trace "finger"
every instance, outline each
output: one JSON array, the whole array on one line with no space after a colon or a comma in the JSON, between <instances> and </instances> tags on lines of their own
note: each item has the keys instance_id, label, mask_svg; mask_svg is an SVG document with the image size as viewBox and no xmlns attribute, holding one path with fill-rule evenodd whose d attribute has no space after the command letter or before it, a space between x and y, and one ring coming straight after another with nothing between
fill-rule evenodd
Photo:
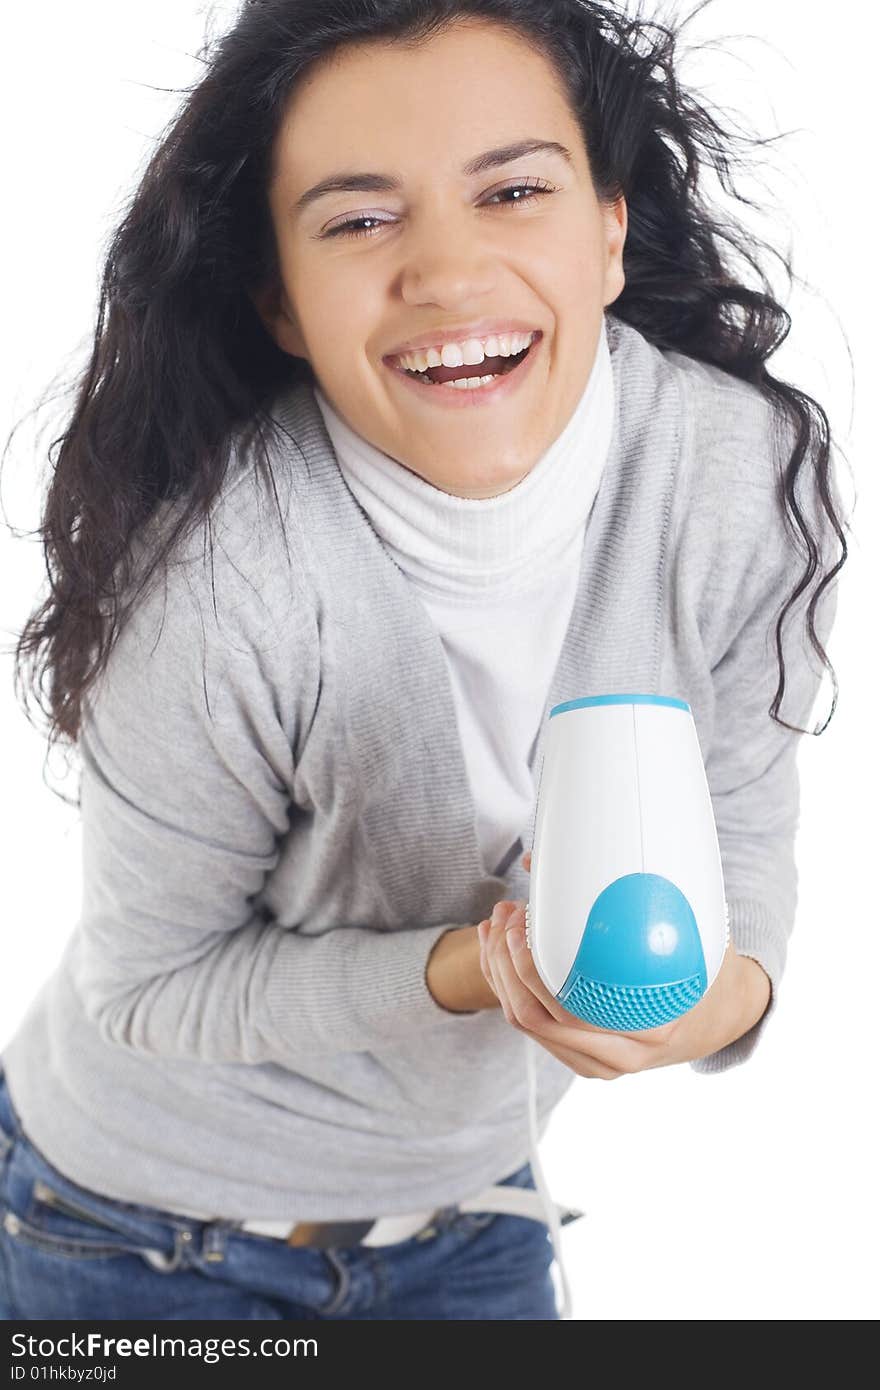
<instances>
[{"instance_id":1,"label":"finger","mask_svg":"<svg viewBox=\"0 0 880 1390\"><path fill-rule=\"evenodd\" d=\"M491 939L491 931L487 941L485 952L487 978L498 999L505 1018L511 1026L517 1026L517 1021L515 1016L497 964L497 949L493 950L490 944Z\"/></svg>"},{"instance_id":2,"label":"finger","mask_svg":"<svg viewBox=\"0 0 880 1390\"><path fill-rule=\"evenodd\" d=\"M512 1011L509 1021L516 1025L544 1032L548 1023L554 1022L563 1029L569 1043L571 1031L577 1029L590 1034L598 1031L594 1026L570 1013L547 988L539 975L530 951L525 942L524 919L524 903L503 901L497 904L489 921L485 941L486 955L496 992L503 991Z\"/></svg>"},{"instance_id":3,"label":"finger","mask_svg":"<svg viewBox=\"0 0 880 1390\"><path fill-rule=\"evenodd\" d=\"M550 1042L543 1036L522 1030L531 1038L560 1061L581 1076L592 1079L614 1080L625 1074L574 1049Z\"/></svg>"},{"instance_id":4,"label":"finger","mask_svg":"<svg viewBox=\"0 0 880 1390\"><path fill-rule=\"evenodd\" d=\"M560 1023L554 1019L540 1028L541 1036L549 1042L590 1057L595 1061L619 1071L632 1072L642 1070L651 1065L658 1052L658 1044L647 1041L638 1033L626 1033L594 1027L566 1011L566 1022Z\"/></svg>"},{"instance_id":5,"label":"finger","mask_svg":"<svg viewBox=\"0 0 880 1390\"><path fill-rule=\"evenodd\" d=\"M530 870L531 866L531 857L532 859L531 851L527 851L522 857L522 864L526 870Z\"/></svg>"},{"instance_id":6,"label":"finger","mask_svg":"<svg viewBox=\"0 0 880 1390\"><path fill-rule=\"evenodd\" d=\"M561 1024L573 1022L572 1016L548 989L537 970L532 954L525 941L524 909L520 908L508 917L505 930L508 960L519 983L515 983L505 972L505 985L514 1005L519 997L525 1002L529 995L537 998L551 1017ZM525 987L525 995L520 986Z\"/></svg>"},{"instance_id":7,"label":"finger","mask_svg":"<svg viewBox=\"0 0 880 1390\"><path fill-rule=\"evenodd\" d=\"M649 1045L666 1044L678 1024L678 1020L652 1028L633 1030L614 1029L606 1028L602 1025L589 1023L566 1011L566 1020L579 1022L581 1027L590 1032L613 1038L628 1039Z\"/></svg>"},{"instance_id":8,"label":"finger","mask_svg":"<svg viewBox=\"0 0 880 1390\"><path fill-rule=\"evenodd\" d=\"M488 920L484 920L479 923L477 928L480 945L480 967L484 978L494 992L495 987L492 976L488 963L486 944L487 935L490 924Z\"/></svg>"},{"instance_id":9,"label":"finger","mask_svg":"<svg viewBox=\"0 0 880 1390\"><path fill-rule=\"evenodd\" d=\"M518 1025L532 1029L539 1030L555 1020L548 1006L555 1001L538 978L539 995L523 981L513 964L511 957L512 951L517 955L530 954L523 939L518 949L511 946L511 937L523 938L524 926L522 910L518 909L509 915L505 929L494 931L490 953L493 973L503 988L511 1007L514 1019Z\"/></svg>"}]
</instances>

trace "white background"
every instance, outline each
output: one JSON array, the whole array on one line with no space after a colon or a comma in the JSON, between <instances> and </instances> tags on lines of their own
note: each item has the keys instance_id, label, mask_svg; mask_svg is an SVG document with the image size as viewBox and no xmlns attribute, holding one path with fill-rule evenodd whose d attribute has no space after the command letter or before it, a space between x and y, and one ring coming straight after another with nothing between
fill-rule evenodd
<instances>
[{"instance_id":1,"label":"white background","mask_svg":"<svg viewBox=\"0 0 880 1390\"><path fill-rule=\"evenodd\" d=\"M771 264L774 283L794 318L791 336L770 369L806 389L824 405L843 456L839 481L848 505L857 497L837 621L829 650L841 686L837 713L821 738L801 738L800 903L778 1013L750 1063L721 1075L698 1076L684 1065L605 1083L578 1079L555 1114L541 1152L553 1194L587 1209L587 1216L563 1232L577 1319L856 1319L877 1317L876 1003L880 978L877 920L877 456L872 428L878 356L872 337L878 304L873 206L878 23L870 6L846 0L832 10L798 0L718 0L694 23L689 41L714 40L712 48L685 56L680 74L752 131L797 131L763 153L762 184L743 186L769 208L751 224L784 250L792 245L799 283L791 292ZM17 6L6 19L2 120L4 136L3 297L0 446L50 383L65 385L87 360L104 244L154 140L178 104L174 91L196 81L205 25L221 30L233 7L156 0L148 7L87 0L72 6L55 1L32 8ZM40 546L0 529L0 753L4 778L2 850L3 906L0 945L0 1051L53 966L77 919L81 886L79 817L50 790L47 781L72 795L76 784L57 752L45 769L45 736L28 723L13 689L11 647L45 579ZM48 443L58 435L63 398L17 432L1 478L5 521L22 532L37 526ZM832 692L827 672L812 723L824 721Z\"/></svg>"}]
</instances>

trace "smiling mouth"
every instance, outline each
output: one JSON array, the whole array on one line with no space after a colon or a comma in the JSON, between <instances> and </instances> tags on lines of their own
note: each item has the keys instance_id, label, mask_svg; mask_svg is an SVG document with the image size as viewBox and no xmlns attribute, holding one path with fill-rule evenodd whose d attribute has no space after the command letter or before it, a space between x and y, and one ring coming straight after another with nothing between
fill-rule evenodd
<instances>
[{"instance_id":1,"label":"smiling mouth","mask_svg":"<svg viewBox=\"0 0 880 1390\"><path fill-rule=\"evenodd\" d=\"M397 366L395 369L428 385L437 385L456 380L506 375L517 367L540 340L543 335L539 335L525 348L515 355L507 356L485 357L481 364L466 364L456 367L439 366L427 368L425 372L414 371Z\"/></svg>"}]
</instances>

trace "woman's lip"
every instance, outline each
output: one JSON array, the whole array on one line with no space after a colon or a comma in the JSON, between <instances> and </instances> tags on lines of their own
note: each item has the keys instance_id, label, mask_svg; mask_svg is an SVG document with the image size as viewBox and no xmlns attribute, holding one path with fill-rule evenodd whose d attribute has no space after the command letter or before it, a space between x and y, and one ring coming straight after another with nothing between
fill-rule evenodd
<instances>
[{"instance_id":1,"label":"woman's lip","mask_svg":"<svg viewBox=\"0 0 880 1390\"><path fill-rule=\"evenodd\" d=\"M401 368L384 363L410 389L427 401L438 395L442 398L434 402L441 408L472 408L502 400L510 395L521 385L531 369L543 339L543 334L532 342L523 359L509 372L496 376L495 380L487 386L476 388L461 388L435 384L430 386Z\"/></svg>"}]
</instances>

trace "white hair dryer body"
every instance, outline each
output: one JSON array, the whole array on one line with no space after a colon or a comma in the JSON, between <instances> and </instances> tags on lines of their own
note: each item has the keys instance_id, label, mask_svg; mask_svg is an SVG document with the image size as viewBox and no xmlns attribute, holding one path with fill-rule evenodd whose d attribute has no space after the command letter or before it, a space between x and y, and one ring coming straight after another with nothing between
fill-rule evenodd
<instances>
[{"instance_id":1,"label":"white hair dryer body","mask_svg":"<svg viewBox=\"0 0 880 1390\"><path fill-rule=\"evenodd\" d=\"M527 938L538 973L548 989L569 1012L595 1026L630 1032L659 1026L689 1011L711 986L721 966L729 936L722 867L709 789L690 705L677 698L639 694L613 694L569 701L550 710L537 797L527 912Z\"/></svg>"}]
</instances>

